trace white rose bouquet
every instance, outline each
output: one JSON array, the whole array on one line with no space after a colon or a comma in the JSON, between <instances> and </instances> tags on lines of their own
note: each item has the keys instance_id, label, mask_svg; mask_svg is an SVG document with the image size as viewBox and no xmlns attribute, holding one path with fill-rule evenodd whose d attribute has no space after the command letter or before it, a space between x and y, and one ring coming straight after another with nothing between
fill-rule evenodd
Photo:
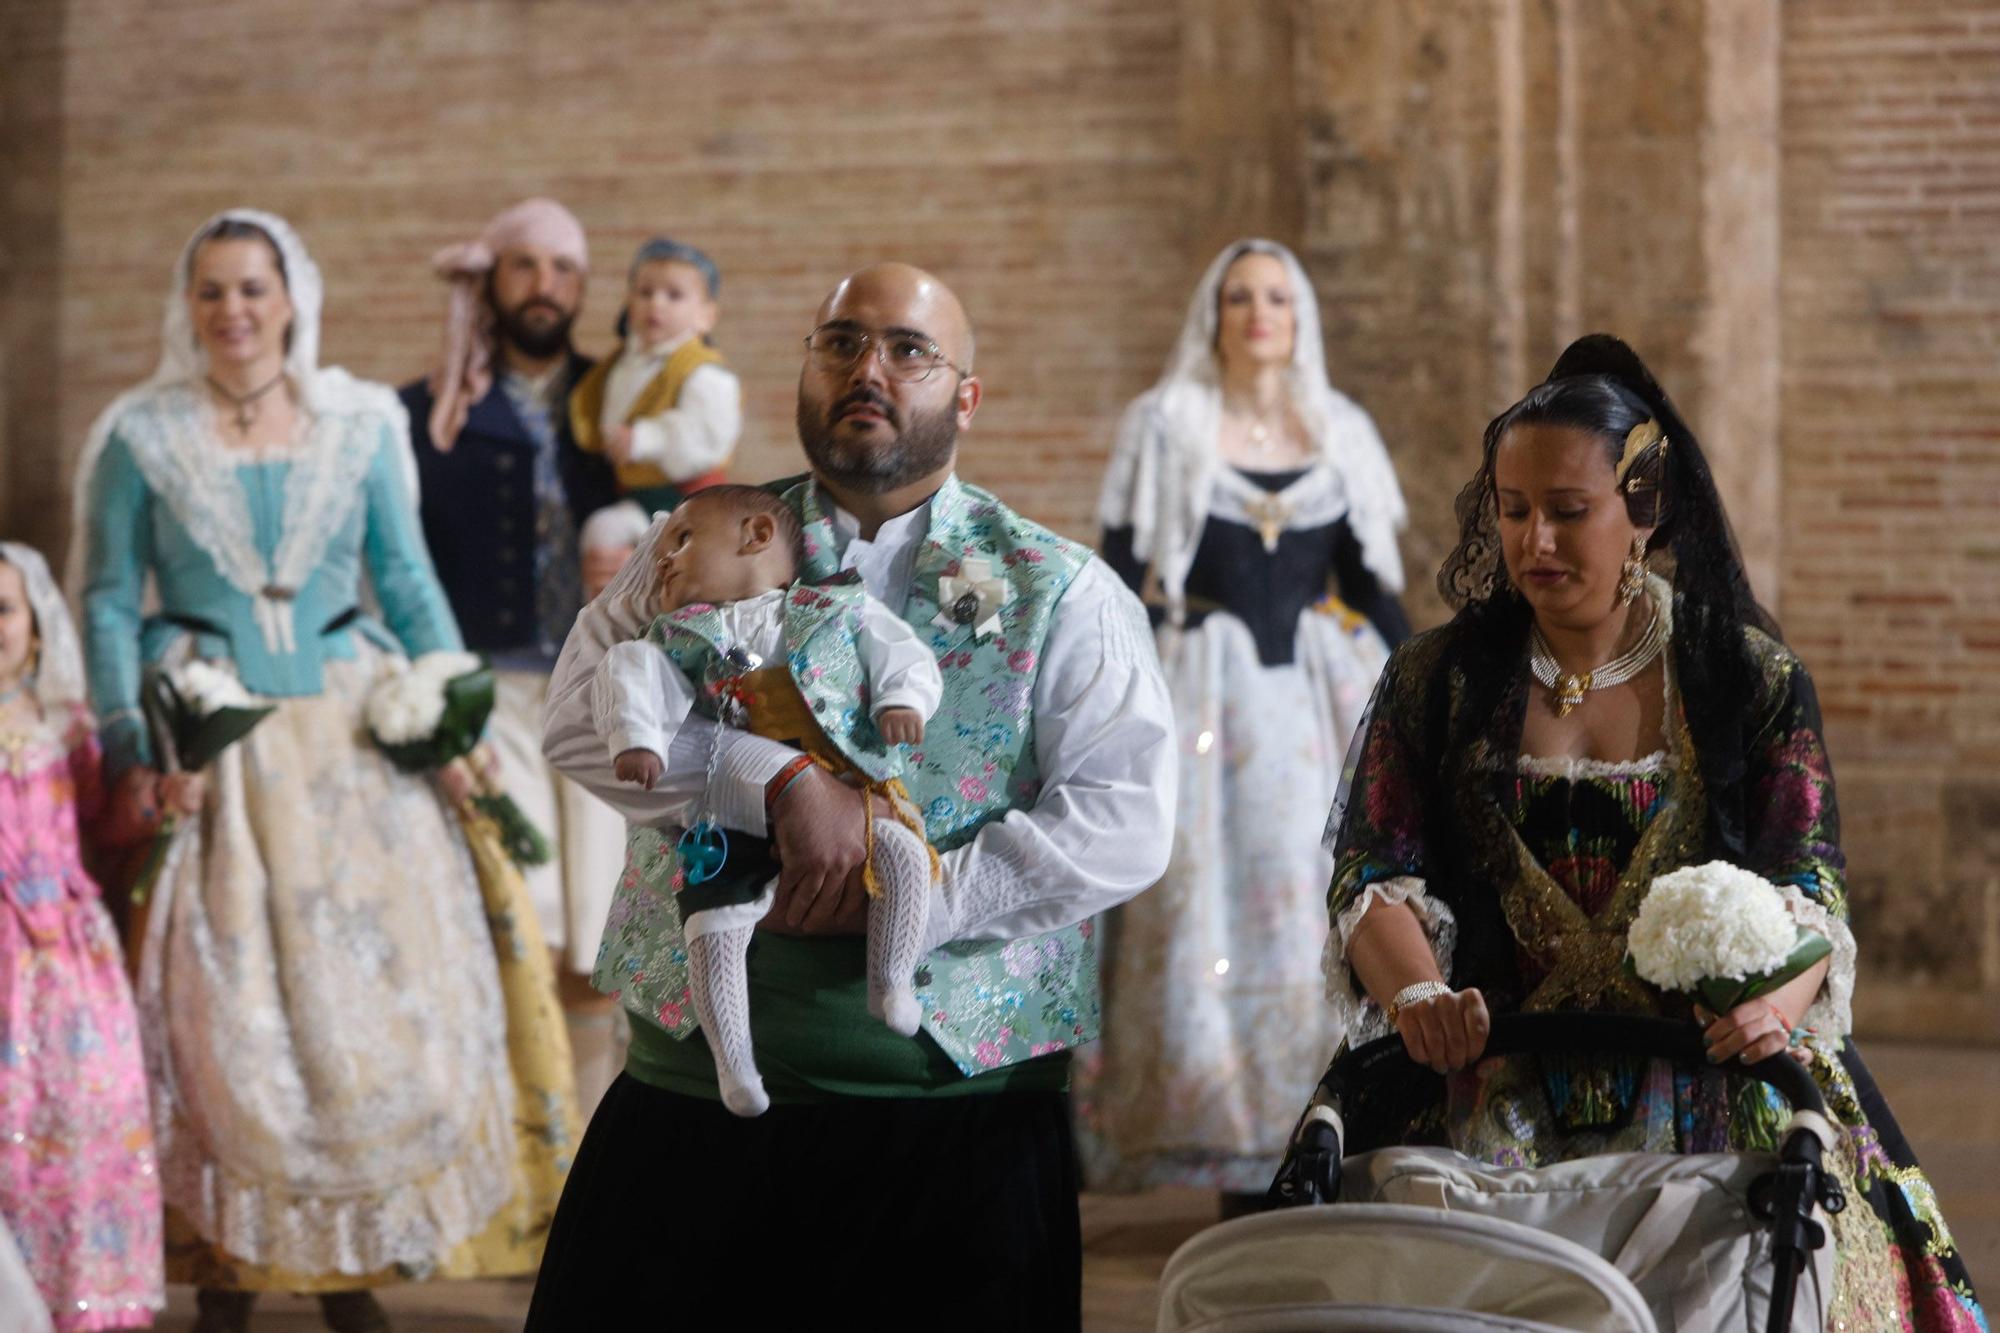
<instances>
[{"instance_id":1,"label":"white rose bouquet","mask_svg":"<svg viewBox=\"0 0 2000 1333\"><path fill-rule=\"evenodd\" d=\"M429 772L466 758L478 744L494 702L493 672L471 653L441 651L421 655L403 669L386 675L371 689L363 711L372 738L397 767L408 772ZM510 858L521 867L544 865L553 854L546 838L508 796L474 766L478 784L471 799L472 806L495 821Z\"/></svg>"},{"instance_id":2,"label":"white rose bouquet","mask_svg":"<svg viewBox=\"0 0 2000 1333\"><path fill-rule=\"evenodd\" d=\"M1793 980L1831 952L1830 940L1797 924L1774 885L1754 873L1719 860L1655 878L1628 931L1628 965L1637 976L1661 988L1691 994L1716 1015L1725 1014L1747 1000L1763 995Z\"/></svg>"}]
</instances>

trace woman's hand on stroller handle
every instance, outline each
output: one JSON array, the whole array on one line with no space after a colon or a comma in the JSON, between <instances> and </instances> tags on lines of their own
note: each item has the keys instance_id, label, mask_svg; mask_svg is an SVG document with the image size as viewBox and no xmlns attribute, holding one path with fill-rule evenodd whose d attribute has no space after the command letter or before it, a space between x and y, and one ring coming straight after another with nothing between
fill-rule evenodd
<instances>
[{"instance_id":1,"label":"woman's hand on stroller handle","mask_svg":"<svg viewBox=\"0 0 2000 1333\"><path fill-rule=\"evenodd\" d=\"M1401 1007L1396 1027L1412 1060L1440 1073L1449 1073L1475 1063L1484 1052L1491 1030L1491 1017L1481 992L1476 988L1467 988Z\"/></svg>"},{"instance_id":2,"label":"woman's hand on stroller handle","mask_svg":"<svg viewBox=\"0 0 2000 1333\"><path fill-rule=\"evenodd\" d=\"M1346 941L1348 958L1361 984L1389 1016L1412 1061L1444 1074L1476 1062L1485 1049L1491 1030L1491 1017L1482 994L1475 987L1451 992L1442 976L1423 924L1410 903L1374 900L1350 928Z\"/></svg>"}]
</instances>

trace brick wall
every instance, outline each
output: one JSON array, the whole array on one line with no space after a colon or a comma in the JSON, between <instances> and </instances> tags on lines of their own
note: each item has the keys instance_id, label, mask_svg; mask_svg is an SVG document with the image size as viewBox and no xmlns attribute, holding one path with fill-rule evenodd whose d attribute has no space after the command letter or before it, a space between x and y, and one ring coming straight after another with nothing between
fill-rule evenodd
<instances>
[{"instance_id":1,"label":"brick wall","mask_svg":"<svg viewBox=\"0 0 2000 1333\"><path fill-rule=\"evenodd\" d=\"M1819 0L1785 7L1783 150L1783 362L1784 622L1818 679L1841 786L1856 915L1866 923L1863 1011L1883 1026L2000 1039L2000 243L2000 8L1992 4Z\"/></svg>"},{"instance_id":2,"label":"brick wall","mask_svg":"<svg viewBox=\"0 0 2000 1333\"><path fill-rule=\"evenodd\" d=\"M785 3L623 4L466 0L264 5L78 0L68 4L60 252L60 412L53 439L27 440L46 477L12 512L42 542L62 536L46 497L102 404L152 366L168 266L188 232L213 209L243 201L292 218L327 273L326 358L367 376L402 381L428 368L444 299L426 264L435 248L473 233L498 206L535 191L562 198L586 223L595 264L578 341L589 352L608 348L627 258L644 237L662 230L707 248L725 274L720 344L744 378L749 408L741 473L760 477L798 469L791 395L815 305L840 274L874 258L901 257L935 269L960 292L978 324L988 398L967 444L966 471L1065 528L1086 531L1106 437L1121 404L1157 374L1191 279L1180 252L1176 10L1141 0L1083 0L1058 7Z\"/></svg>"}]
</instances>

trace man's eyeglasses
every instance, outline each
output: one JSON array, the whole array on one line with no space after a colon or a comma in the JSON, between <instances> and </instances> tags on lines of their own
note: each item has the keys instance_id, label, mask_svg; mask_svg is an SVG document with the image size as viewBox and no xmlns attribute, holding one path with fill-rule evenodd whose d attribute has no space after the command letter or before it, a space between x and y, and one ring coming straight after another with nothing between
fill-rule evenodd
<instances>
[{"instance_id":1,"label":"man's eyeglasses","mask_svg":"<svg viewBox=\"0 0 2000 1333\"><path fill-rule=\"evenodd\" d=\"M908 330L893 330L877 336L841 324L819 327L804 339L809 359L820 368L834 373L849 370L872 348L885 373L894 380L911 383L924 381L941 368L949 368L965 378L969 371L950 362L935 341Z\"/></svg>"}]
</instances>

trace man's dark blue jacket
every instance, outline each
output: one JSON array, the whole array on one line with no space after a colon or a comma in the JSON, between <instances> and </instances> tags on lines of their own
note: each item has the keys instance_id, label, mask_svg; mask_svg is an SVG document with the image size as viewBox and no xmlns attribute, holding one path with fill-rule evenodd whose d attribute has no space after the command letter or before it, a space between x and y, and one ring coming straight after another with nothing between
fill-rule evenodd
<instances>
[{"instance_id":1,"label":"man's dark blue jacket","mask_svg":"<svg viewBox=\"0 0 2000 1333\"><path fill-rule=\"evenodd\" d=\"M472 407L452 450L441 453L431 440L429 422L433 399L427 380L417 380L398 391L408 411L420 478L422 527L434 562L469 650L490 654L533 650L538 646L535 604L534 441L499 382L497 366L495 384ZM572 438L566 408L567 386L554 414L558 438L558 470L576 528L596 509L617 499L615 475L605 459L579 451ZM572 386L591 365L590 360L571 353L565 383Z\"/></svg>"}]
</instances>

